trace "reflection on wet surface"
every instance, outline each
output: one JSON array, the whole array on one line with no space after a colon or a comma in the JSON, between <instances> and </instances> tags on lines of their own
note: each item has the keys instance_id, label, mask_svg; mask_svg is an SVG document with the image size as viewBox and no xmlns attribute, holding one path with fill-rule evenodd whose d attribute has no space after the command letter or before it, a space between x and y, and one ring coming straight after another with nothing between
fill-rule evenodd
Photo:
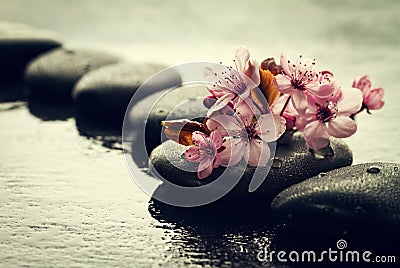
<instances>
[{"instance_id":1,"label":"reflection on wet surface","mask_svg":"<svg viewBox=\"0 0 400 268\"><path fill-rule=\"evenodd\" d=\"M43 121L30 114L26 103L5 103L0 105L0 122L4 127L1 136L0 174L1 178L0 196L2 204L0 211L2 226L0 234L3 264L24 265L34 262L39 266L49 264L60 267L64 264L123 266L138 265L181 266L186 264L216 267L229 267L233 265L243 267L266 267L270 264L257 261L257 255L265 246L269 250L323 250L330 247L335 248L337 239L344 238L355 249L366 249L383 254L397 254L398 240L391 238L375 238L368 236L362 238L342 237L324 237L292 231L273 221L265 204L247 206L240 204L215 204L207 208L187 209L171 207L160 203L145 195L133 182L128 173L121 150L111 150L101 137L108 137L104 131L93 134L94 138L82 136L83 132L77 130L73 118L62 121ZM281 263L274 263L278 267L287 267ZM18 248L18 259L15 258L15 248Z\"/></svg>"}]
</instances>

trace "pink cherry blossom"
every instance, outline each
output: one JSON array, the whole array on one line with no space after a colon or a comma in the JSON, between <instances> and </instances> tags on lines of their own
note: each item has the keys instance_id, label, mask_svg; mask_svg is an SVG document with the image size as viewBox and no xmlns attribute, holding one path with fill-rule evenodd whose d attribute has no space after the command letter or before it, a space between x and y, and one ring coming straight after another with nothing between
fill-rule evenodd
<instances>
[{"instance_id":1,"label":"pink cherry blossom","mask_svg":"<svg viewBox=\"0 0 400 268\"><path fill-rule=\"evenodd\" d=\"M234 54L235 58L234 62L238 71L242 72L254 82L254 84L259 85L260 83L259 65L257 61L254 59L250 59L250 55L249 51L246 47L242 46L239 46L234 49Z\"/></svg>"},{"instance_id":2,"label":"pink cherry blossom","mask_svg":"<svg viewBox=\"0 0 400 268\"><path fill-rule=\"evenodd\" d=\"M356 132L357 128L356 122L349 117L359 110L362 104L362 95L360 91L352 88L349 89L343 90L342 89L340 94L334 94L324 99L318 98L309 98L308 101L309 105L305 113L299 116L300 120L296 121L296 126L300 131L304 131L304 137L309 148L314 149L319 149L327 146L331 136L338 138L345 138L351 136Z\"/></svg>"},{"instance_id":3,"label":"pink cherry blossom","mask_svg":"<svg viewBox=\"0 0 400 268\"><path fill-rule=\"evenodd\" d=\"M293 62L288 59L285 54L281 54L280 62L284 73L276 75L276 86L280 92L291 95L294 107L302 113L307 107L307 99L308 95L311 95L322 98L331 95L335 88L334 85L335 81L328 79L321 81L319 78L322 74L314 70L315 61L310 59L300 57L296 63Z\"/></svg>"},{"instance_id":4,"label":"pink cherry blossom","mask_svg":"<svg viewBox=\"0 0 400 268\"><path fill-rule=\"evenodd\" d=\"M259 109L250 97L252 89L256 88L260 82L259 66L257 61L250 59L250 53L245 47L241 46L234 49L235 59L234 58L235 68L221 65L213 65L204 69L204 75L207 81L211 83L207 87L211 95L205 98L204 103L208 108L211 104L209 115L213 112L221 109L229 103L232 102L234 106L238 105L244 101L251 101L254 109Z\"/></svg>"},{"instance_id":5,"label":"pink cherry blossom","mask_svg":"<svg viewBox=\"0 0 400 268\"><path fill-rule=\"evenodd\" d=\"M270 107L272 112L277 115L280 115L285 119L286 123L286 130L291 130L295 127L296 118L298 114L296 110L293 106L289 99L290 97L289 95L281 93L275 101Z\"/></svg>"},{"instance_id":6,"label":"pink cherry blossom","mask_svg":"<svg viewBox=\"0 0 400 268\"><path fill-rule=\"evenodd\" d=\"M384 105L384 101L382 100L384 95L384 91L383 88L372 88L371 82L369 77L366 75L362 75L364 76L357 77L354 81L352 86L361 90L363 97L363 107L360 109L366 108L369 114L369 110L376 110L380 109Z\"/></svg>"},{"instance_id":7,"label":"pink cherry blossom","mask_svg":"<svg viewBox=\"0 0 400 268\"><path fill-rule=\"evenodd\" d=\"M184 155L187 160L191 162L197 162L199 163L197 175L199 179L207 178L211 174L213 169L219 167L221 162L221 157L218 151L221 147L223 142L222 137L219 131L215 130L210 133L209 138L203 133L198 131L192 132L192 140L195 145L190 147L185 151Z\"/></svg>"},{"instance_id":8,"label":"pink cherry blossom","mask_svg":"<svg viewBox=\"0 0 400 268\"><path fill-rule=\"evenodd\" d=\"M206 124L209 130L220 130L221 134L225 137L223 144L225 148L221 153L222 158L221 163L222 166L229 166L237 164L244 156L247 163L252 166L265 166L270 159L270 151L268 143L274 141L282 135L285 130L285 121L282 117L274 115L272 113L260 115L256 120L250 108L244 103L236 108L236 116L224 115L218 115L209 119Z\"/></svg>"}]
</instances>

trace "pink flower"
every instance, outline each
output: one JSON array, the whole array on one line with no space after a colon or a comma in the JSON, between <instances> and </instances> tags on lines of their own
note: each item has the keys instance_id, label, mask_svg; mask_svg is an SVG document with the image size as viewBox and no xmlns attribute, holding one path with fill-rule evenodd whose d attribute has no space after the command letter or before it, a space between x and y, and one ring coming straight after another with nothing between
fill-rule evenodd
<instances>
[{"instance_id":1,"label":"pink flower","mask_svg":"<svg viewBox=\"0 0 400 268\"><path fill-rule=\"evenodd\" d=\"M307 106L307 94L322 98L331 95L335 88L334 85L335 81L329 79L321 81L319 77L324 74L319 73L314 70L315 61L305 58L304 60L301 55L296 63L292 62L282 53L280 61L283 71L283 73L276 76L276 86L280 92L291 95L293 104L296 109L303 113Z\"/></svg>"},{"instance_id":2,"label":"pink flower","mask_svg":"<svg viewBox=\"0 0 400 268\"><path fill-rule=\"evenodd\" d=\"M259 65L255 60L251 60L249 51L244 46L239 46L234 51L235 57L234 62L236 68L223 66L224 65L214 65L210 67L206 67L204 70L204 75L207 81L212 84L207 87L212 96L207 96L204 101L206 107L212 106L209 112L209 116L213 112L221 109L231 102L232 102L234 106L244 101L252 101L250 97L251 91L252 89L257 87L260 82ZM256 104L254 103L254 108L258 109Z\"/></svg>"},{"instance_id":3,"label":"pink flower","mask_svg":"<svg viewBox=\"0 0 400 268\"><path fill-rule=\"evenodd\" d=\"M271 110L274 114L278 115L283 114L281 115L286 121L286 130L291 130L293 129L295 125L296 117L298 114L293 105L289 100L290 96L286 94L281 93L276 100L271 106Z\"/></svg>"},{"instance_id":4,"label":"pink flower","mask_svg":"<svg viewBox=\"0 0 400 268\"><path fill-rule=\"evenodd\" d=\"M369 77L366 74L355 79L352 86L361 90L363 97L363 107L361 108L366 108L369 114L369 110L376 110L380 109L384 105L384 101L382 100L384 95L384 92L383 88L372 88L371 82Z\"/></svg>"},{"instance_id":5,"label":"pink flower","mask_svg":"<svg viewBox=\"0 0 400 268\"><path fill-rule=\"evenodd\" d=\"M250 55L249 51L246 47L242 46L239 46L234 49L235 60L234 61L237 70L243 73L253 81L255 85L259 85L260 83L259 65L257 61L254 59L250 59Z\"/></svg>"},{"instance_id":6,"label":"pink flower","mask_svg":"<svg viewBox=\"0 0 400 268\"><path fill-rule=\"evenodd\" d=\"M190 147L185 151L184 155L187 160L191 162L199 162L198 170L197 175L199 179L207 178L212 172L213 168L219 167L221 162L221 157L218 151L221 147L223 142L222 137L219 131L215 130L216 131L211 132L209 138L203 133L198 131L192 132L192 140L195 145Z\"/></svg>"},{"instance_id":7,"label":"pink flower","mask_svg":"<svg viewBox=\"0 0 400 268\"><path fill-rule=\"evenodd\" d=\"M309 98L308 102L309 106L305 113L299 116L300 120L296 121L296 125L299 130L304 132L304 137L309 148L314 149L319 149L325 147L329 144L330 136L338 138L345 138L354 134L357 129L356 123L349 116L353 114L359 110L362 104L362 95L360 91L352 88L346 90L342 90L340 94L334 94L324 99L316 98Z\"/></svg>"},{"instance_id":8,"label":"pink flower","mask_svg":"<svg viewBox=\"0 0 400 268\"><path fill-rule=\"evenodd\" d=\"M206 124L209 130L220 130L221 134L226 137L223 144L225 148L221 153L222 158L221 163L222 166L231 166L236 164L244 157L247 163L252 166L265 166L270 159L270 150L268 144L281 136L285 130L285 121L282 117L274 115L272 113L260 115L256 120L250 108L244 103L236 108L236 116L224 115L218 115L209 119Z\"/></svg>"}]
</instances>

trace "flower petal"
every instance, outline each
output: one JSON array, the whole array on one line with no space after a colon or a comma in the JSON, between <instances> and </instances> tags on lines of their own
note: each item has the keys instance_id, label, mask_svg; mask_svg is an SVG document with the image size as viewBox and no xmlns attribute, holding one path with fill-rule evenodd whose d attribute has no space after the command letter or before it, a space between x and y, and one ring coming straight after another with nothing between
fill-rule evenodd
<instances>
[{"instance_id":1,"label":"flower petal","mask_svg":"<svg viewBox=\"0 0 400 268\"><path fill-rule=\"evenodd\" d=\"M358 112L361 108L362 104L362 100L363 100L361 91L357 89L353 88L348 88L346 89L342 89L342 94L340 99L338 102L338 115L349 116Z\"/></svg>"},{"instance_id":2,"label":"flower petal","mask_svg":"<svg viewBox=\"0 0 400 268\"><path fill-rule=\"evenodd\" d=\"M283 117L270 113L271 114L266 114L262 115L258 118L258 122L256 126L256 129L257 133L263 141L267 142L271 142L276 140L285 132L286 128L286 121Z\"/></svg>"},{"instance_id":3,"label":"flower petal","mask_svg":"<svg viewBox=\"0 0 400 268\"><path fill-rule=\"evenodd\" d=\"M221 161L222 159L220 155L218 154L217 154L214 160L213 164L213 168L217 168L221 165Z\"/></svg>"},{"instance_id":4,"label":"flower petal","mask_svg":"<svg viewBox=\"0 0 400 268\"><path fill-rule=\"evenodd\" d=\"M209 95L211 96L206 96L203 100L203 105L208 108L210 108L216 103L217 99L214 95Z\"/></svg>"},{"instance_id":5,"label":"flower petal","mask_svg":"<svg viewBox=\"0 0 400 268\"><path fill-rule=\"evenodd\" d=\"M205 154L201 156L198 168L198 172L199 171L209 168L208 167L213 165L214 159L214 158L207 154Z\"/></svg>"},{"instance_id":6,"label":"flower petal","mask_svg":"<svg viewBox=\"0 0 400 268\"><path fill-rule=\"evenodd\" d=\"M252 123L252 119L253 121L254 114L252 110L246 102L242 102L236 107L236 114L238 115L244 126L250 126Z\"/></svg>"},{"instance_id":7,"label":"flower petal","mask_svg":"<svg viewBox=\"0 0 400 268\"><path fill-rule=\"evenodd\" d=\"M284 73L289 76L293 75L292 74L292 68L290 66L290 62L287 57L284 53L282 53L280 59L280 63Z\"/></svg>"},{"instance_id":8,"label":"flower petal","mask_svg":"<svg viewBox=\"0 0 400 268\"><path fill-rule=\"evenodd\" d=\"M383 88L373 88L364 99L364 103L370 111L371 110L377 110L381 108L384 104L384 101L382 101L384 95L384 91Z\"/></svg>"},{"instance_id":9,"label":"flower petal","mask_svg":"<svg viewBox=\"0 0 400 268\"><path fill-rule=\"evenodd\" d=\"M370 90L371 88L371 82L369 76L365 75L364 75L357 77L354 81L352 87L360 89L364 96L366 96Z\"/></svg>"},{"instance_id":10,"label":"flower petal","mask_svg":"<svg viewBox=\"0 0 400 268\"><path fill-rule=\"evenodd\" d=\"M192 139L193 143L197 145L200 144L200 143L205 141L206 137L207 136L203 133L198 131L196 131L192 133Z\"/></svg>"},{"instance_id":11,"label":"flower petal","mask_svg":"<svg viewBox=\"0 0 400 268\"><path fill-rule=\"evenodd\" d=\"M227 166L231 166L236 164L243 158L246 148L245 149L245 144L242 139L237 138L233 138L229 137L230 138L226 138L222 146L226 148L221 152L219 154L221 157L221 165L227 167Z\"/></svg>"},{"instance_id":12,"label":"flower petal","mask_svg":"<svg viewBox=\"0 0 400 268\"><path fill-rule=\"evenodd\" d=\"M243 129L244 127L237 119L236 117L228 115L215 115L210 118L206 121L206 125L209 130L211 131L218 130L222 136L231 136L235 135Z\"/></svg>"},{"instance_id":13,"label":"flower petal","mask_svg":"<svg viewBox=\"0 0 400 268\"><path fill-rule=\"evenodd\" d=\"M242 46L238 46L235 48L234 49L235 63L239 71L244 73L247 67L248 62L250 58L250 54L248 49L246 47Z\"/></svg>"},{"instance_id":14,"label":"flower petal","mask_svg":"<svg viewBox=\"0 0 400 268\"><path fill-rule=\"evenodd\" d=\"M294 89L291 83L291 82L290 78L286 75L282 74L277 74L279 75L275 76L275 82L274 80L275 86L278 90L278 91L286 94L290 94Z\"/></svg>"},{"instance_id":15,"label":"flower petal","mask_svg":"<svg viewBox=\"0 0 400 268\"><path fill-rule=\"evenodd\" d=\"M357 128L357 126L354 120L353 120L349 117L339 116L333 120L328 123L328 133L332 136L339 138L344 138L348 137L352 135L356 132Z\"/></svg>"},{"instance_id":16,"label":"flower petal","mask_svg":"<svg viewBox=\"0 0 400 268\"><path fill-rule=\"evenodd\" d=\"M304 113L308 106L308 102L307 97L303 91L297 89L293 91L292 98L292 103L295 109L300 113Z\"/></svg>"},{"instance_id":17,"label":"flower petal","mask_svg":"<svg viewBox=\"0 0 400 268\"><path fill-rule=\"evenodd\" d=\"M332 78L331 78L329 82L326 82L321 84L320 85L318 81L314 81L312 82L307 84L306 87L307 91L316 96L321 98L326 97L331 95L337 90L340 88L339 84L336 79Z\"/></svg>"},{"instance_id":18,"label":"flower petal","mask_svg":"<svg viewBox=\"0 0 400 268\"><path fill-rule=\"evenodd\" d=\"M304 138L309 148L314 149L320 149L327 146L329 143L330 136L329 136L326 125L323 123L319 121L314 121L306 125L304 132Z\"/></svg>"},{"instance_id":19,"label":"flower petal","mask_svg":"<svg viewBox=\"0 0 400 268\"><path fill-rule=\"evenodd\" d=\"M258 86L260 84L260 80L259 65L257 61L253 59L249 61L247 70L244 72L254 83L254 84Z\"/></svg>"},{"instance_id":20,"label":"flower petal","mask_svg":"<svg viewBox=\"0 0 400 268\"><path fill-rule=\"evenodd\" d=\"M197 146L191 146L185 150L184 155L186 159L187 160L191 162L198 162L199 158L200 158L200 154L199 147Z\"/></svg>"},{"instance_id":21,"label":"flower petal","mask_svg":"<svg viewBox=\"0 0 400 268\"><path fill-rule=\"evenodd\" d=\"M212 131L209 137L210 137L210 139L214 142L216 149L218 149L222 146L223 140L221 135L219 131L217 130L213 131Z\"/></svg>"},{"instance_id":22,"label":"flower petal","mask_svg":"<svg viewBox=\"0 0 400 268\"><path fill-rule=\"evenodd\" d=\"M256 167L257 166L265 166L268 162L270 158L270 150L268 144L268 143L261 141L257 141L253 139L249 143L250 150L245 154L245 159L249 165Z\"/></svg>"},{"instance_id":23,"label":"flower petal","mask_svg":"<svg viewBox=\"0 0 400 268\"><path fill-rule=\"evenodd\" d=\"M304 131L304 129L307 125L315 120L315 114L304 114L297 116L295 120L295 125L298 131Z\"/></svg>"},{"instance_id":24,"label":"flower petal","mask_svg":"<svg viewBox=\"0 0 400 268\"><path fill-rule=\"evenodd\" d=\"M213 169L213 165L211 163L210 165L203 169L200 169L200 165L197 173L197 175L199 179L203 179L211 175Z\"/></svg>"},{"instance_id":25,"label":"flower petal","mask_svg":"<svg viewBox=\"0 0 400 268\"><path fill-rule=\"evenodd\" d=\"M220 110L227 106L230 102L231 101L234 99L235 95L234 93L227 93L219 98L212 107L208 110L207 115L209 117L215 112Z\"/></svg>"}]
</instances>

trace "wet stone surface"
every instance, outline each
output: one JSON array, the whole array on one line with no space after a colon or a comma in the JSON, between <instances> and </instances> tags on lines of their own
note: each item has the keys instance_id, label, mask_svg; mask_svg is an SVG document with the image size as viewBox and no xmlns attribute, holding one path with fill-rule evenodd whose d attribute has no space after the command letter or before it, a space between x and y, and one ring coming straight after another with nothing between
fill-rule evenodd
<instances>
[{"instance_id":1,"label":"wet stone surface","mask_svg":"<svg viewBox=\"0 0 400 268\"><path fill-rule=\"evenodd\" d=\"M79 50L72 50L62 48L58 49L54 49L43 54L31 61L27 67L25 73L25 80L33 97L44 99L51 101L70 101L73 87L78 80L85 74L94 69L110 64L118 62L120 59L113 55L99 51Z\"/></svg>"},{"instance_id":2,"label":"wet stone surface","mask_svg":"<svg viewBox=\"0 0 400 268\"><path fill-rule=\"evenodd\" d=\"M127 108L132 96L147 79L166 68L165 65L144 63L140 64L124 63L118 63L99 68L84 75L76 84L73 91L73 98L80 116L84 116L90 118L93 122L104 123L119 121L122 128L122 122ZM144 90L143 97L159 90L172 87L180 84L181 79L178 73L167 70L161 78L153 79Z\"/></svg>"},{"instance_id":3,"label":"wet stone surface","mask_svg":"<svg viewBox=\"0 0 400 268\"><path fill-rule=\"evenodd\" d=\"M280 193L274 200L272 204L272 212L279 220L294 228L313 232L338 234L342 233L361 234L366 232L373 234L387 233L399 236L400 218L400 175L398 163L387 163L377 162L361 164L334 170L309 179L293 186Z\"/></svg>"},{"instance_id":4,"label":"wet stone surface","mask_svg":"<svg viewBox=\"0 0 400 268\"><path fill-rule=\"evenodd\" d=\"M201 120L206 115L207 109L202 103L202 99L207 95L207 91L205 85L184 85L184 86L172 89L165 93L161 92L153 94L145 98L134 105L128 113L128 117L129 123L132 127L133 148L135 161L142 167L147 166L148 156L154 148L160 144L166 138L163 132L161 123L165 120L182 119ZM145 143L145 150L142 145L143 139ZM150 110L150 113L145 112Z\"/></svg>"},{"instance_id":5,"label":"wet stone surface","mask_svg":"<svg viewBox=\"0 0 400 268\"><path fill-rule=\"evenodd\" d=\"M290 186L322 172L350 165L352 162L352 152L343 141L332 139L331 146L335 155L329 158L323 158L317 157L309 151L300 133L292 134L290 144L283 145L278 143L275 156L270 170L265 180L256 191L249 193L248 188L255 171L254 167L248 166L239 182L231 192L225 197L227 200L246 201L261 201L267 204L281 191ZM151 168L156 170L162 177L171 182L178 185L193 187L204 185L214 181L226 169L222 167L213 170L211 176L202 180L198 180L196 172L189 172L185 170L196 170L196 163L189 162L182 156L185 146L175 146L173 141L167 141L166 143L154 149L150 158ZM230 168L228 172L231 172L232 177L241 172L243 167L239 165ZM269 170L261 168L261 175ZM171 164L170 159L177 162Z\"/></svg>"}]
</instances>

